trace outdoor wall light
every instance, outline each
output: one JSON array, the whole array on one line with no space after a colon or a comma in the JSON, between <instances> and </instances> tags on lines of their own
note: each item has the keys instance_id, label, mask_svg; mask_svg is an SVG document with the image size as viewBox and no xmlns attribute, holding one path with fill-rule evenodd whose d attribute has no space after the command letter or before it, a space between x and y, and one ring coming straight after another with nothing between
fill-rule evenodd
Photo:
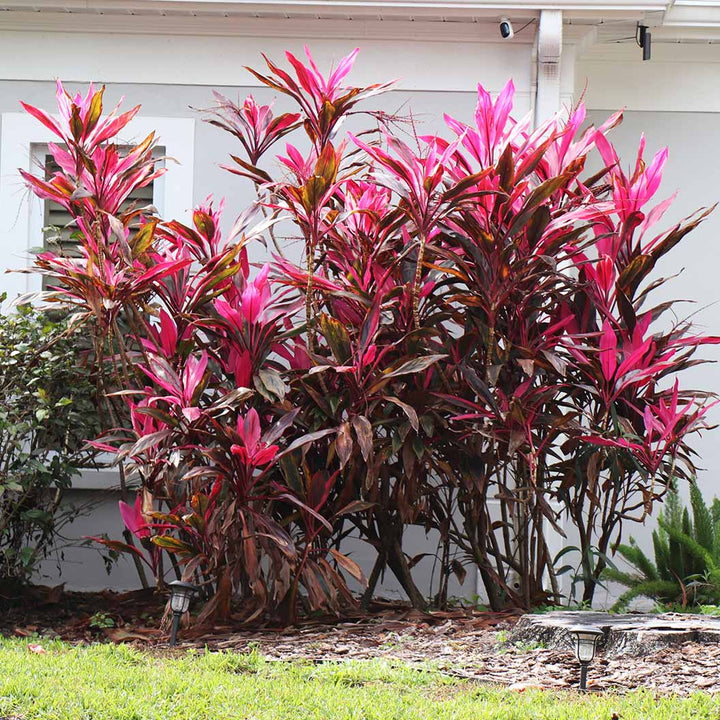
<instances>
[{"instance_id":1,"label":"outdoor wall light","mask_svg":"<svg viewBox=\"0 0 720 720\"><path fill-rule=\"evenodd\" d=\"M575 654L581 668L580 683L579 688L584 692L587 688L587 670L588 666L595 656L598 641L603 634L602 630L594 626L584 625L577 625L569 628L568 631L573 641Z\"/></svg>"},{"instance_id":2,"label":"outdoor wall light","mask_svg":"<svg viewBox=\"0 0 720 720\"><path fill-rule=\"evenodd\" d=\"M190 603L193 596L198 590L196 586L190 583L181 581L174 581L168 584L171 591L170 606L173 613L173 617L171 635L169 644L171 647L176 645L177 633L181 616L189 609Z\"/></svg>"}]
</instances>

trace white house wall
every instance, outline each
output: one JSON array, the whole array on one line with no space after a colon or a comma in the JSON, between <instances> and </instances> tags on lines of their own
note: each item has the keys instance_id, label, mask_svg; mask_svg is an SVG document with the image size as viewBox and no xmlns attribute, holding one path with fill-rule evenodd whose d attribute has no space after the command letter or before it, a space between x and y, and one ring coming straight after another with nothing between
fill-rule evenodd
<instances>
[{"instance_id":1,"label":"white house wall","mask_svg":"<svg viewBox=\"0 0 720 720\"><path fill-rule=\"evenodd\" d=\"M17 223L18 211L28 199L12 166L17 156L18 133L9 133L7 118L19 111L19 99L44 108L54 108L55 76L67 81L71 90L79 90L90 80L107 83L106 104L109 108L124 94L127 107L142 104L141 117L194 119L190 157L193 203L204 200L209 194L226 200L226 226L232 222L232 216L252 200L249 184L217 167L235 150L232 137L199 120L203 115L191 109L211 106L213 88L237 100L252 92L258 101L266 102L275 97L243 69L243 65L261 66L261 51L281 61L285 48L301 54L303 42L295 37L230 37L216 36L114 35L50 32L20 32L4 30L0 48L0 114L6 117L6 137L12 136L12 147L0 145L0 195L4 186L11 207L4 207L0 219L4 250L0 266L23 266L22 249L40 244L40 237L28 237L28 228L39 226L30 222ZM327 66L360 45L361 51L350 80L363 85L398 77L398 89L373 101L373 107L412 118L419 132L441 132L443 112L471 122L476 102L476 86L479 81L496 94L512 76L517 88L516 113L521 116L531 111L534 85L532 44L475 42L467 28L457 27L456 42L439 40L418 23L414 40L398 40L398 35L414 36L411 23L400 32L395 24L384 39L367 40L367 23L334 26L339 38L329 40L309 31L308 41L319 64ZM44 562L38 580L49 583L64 581L67 588L96 589L107 586L122 589L138 586L132 564L122 559L108 578L96 549L67 547L63 551L63 576L58 576L57 557ZM117 509L117 493L107 488L115 483L112 474L85 473L67 500L91 510L65 530L71 540L103 533L119 538L122 527ZM422 528L410 528L406 548L410 555L436 552L437 538L424 536ZM434 563L429 557L416 566L418 584L429 593ZM352 553L369 574L374 551L357 542ZM473 595L476 587L472 573L462 588L454 583L450 594ZM387 574L381 592L400 595L397 583ZM21 291L28 286L17 277L14 285L3 279L3 286ZM563 91L568 98L573 86L563 74ZM33 142L46 141L41 129ZM265 259L259 247L254 259ZM278 108L286 107L283 98L278 99ZM32 40L33 53L24 52ZM171 165L168 177L179 171ZM285 31L276 25L275 35ZM159 143L165 143L161 127Z\"/></svg>"},{"instance_id":2,"label":"white house wall","mask_svg":"<svg viewBox=\"0 0 720 720\"><path fill-rule=\"evenodd\" d=\"M644 63L641 59L641 50L631 41L597 46L580 57L575 68L575 90L578 97L585 89L585 98L589 108L610 109L626 107L630 110L680 112L720 112L720 43L707 44L655 43L652 48L652 59Z\"/></svg>"},{"instance_id":3,"label":"white house wall","mask_svg":"<svg viewBox=\"0 0 720 720\"><path fill-rule=\"evenodd\" d=\"M461 26L444 39L437 24L418 23L420 33L416 32L412 23L385 23L393 28L386 39L378 39L377 33L367 36L367 23L356 21L336 25L338 37L320 22L306 25L306 33L292 37L284 36L297 21L277 21L257 23L246 21L246 34L241 36L144 34L130 29L127 34L119 34L111 28L105 33L3 31L0 47L0 72L5 78L23 80L51 80L56 77L83 82L90 78L104 82L179 85L258 85L242 68L246 65L257 66L263 53L278 60L286 50L301 54L304 42L309 44L318 63L327 66L360 45L362 52L352 76L353 84L367 84L399 78L404 89L441 92L471 90L481 77L490 89L499 90L509 76L514 78L522 94L529 95L531 88L531 43L482 42L474 34ZM27 52L29 40L34 50ZM136 18L138 24L147 20Z\"/></svg>"},{"instance_id":4,"label":"white house wall","mask_svg":"<svg viewBox=\"0 0 720 720\"><path fill-rule=\"evenodd\" d=\"M243 65L261 66L261 51L278 60L287 48L299 54L306 40L319 63L326 66L358 46L362 48L350 81L362 85L398 77L399 89L373 101L375 107L413 117L422 132L440 131L442 112L471 121L479 81L496 94L511 76L517 88L516 115L533 110L535 83L532 25L518 42L495 42L492 26L468 23L272 20L235 22L232 34L223 34L225 26L216 17L202 35L190 35L182 23L173 35L151 18L113 18L113 34L103 32L105 20L99 15L91 32L70 32L71 21L63 15L42 21L31 33L12 27L0 16L0 114L18 112L20 99L45 108L54 107L54 77L66 79L74 89L90 80L107 83L107 106L125 94L127 106L141 103L143 117L192 119L192 199L196 204L209 194L226 198L226 226L234 213L252 199L249 187L217 166L234 150L231 137L204 123L190 107L203 108L212 104L212 87L237 100L252 92L258 100L267 101L274 96L244 71ZM671 152L663 190L681 190L673 218L720 199L720 149L713 144L720 115L720 50L719 46L655 44L651 63L641 63L638 48L628 43L590 48L564 27L568 42L562 52L560 103L566 105L584 93L593 120L621 107L627 107L626 121L613 135L629 164L641 130L647 133L649 152L667 143ZM720 299L720 287L713 275L720 266L717 240L720 216L707 221L662 268L669 274L683 264L686 272L671 285L673 296L695 298L701 308ZM131 564L122 562L108 579L95 550L67 550L64 580L72 588L133 587L137 582ZM108 494L93 514L78 521L67 534L76 537L104 532L118 538L121 529L114 494ZM711 434L700 443L703 489L711 496L715 477L720 473L720 450ZM406 549L410 555L435 551L435 538L424 538L421 528L413 528ZM717 366L695 369L696 386L720 391ZM697 315L710 331L720 335L719 313L712 307ZM428 590L434 564L428 558L417 565L419 584ZM22 236L9 239L14 249L38 244L39 239ZM2 207L0 222L9 231L15 209ZM83 501L99 497L98 492L82 489L70 498ZM454 586L453 593L473 595L474 583L470 576L463 588ZM372 555L358 545L355 556L367 567ZM15 173L0 176L0 189L10 181L21 192ZM109 483L87 475L81 483L83 488ZM53 563L43 566L50 583L57 577ZM634 532L647 547L650 529ZM0 265L11 263L4 244ZM384 591L398 591L389 578ZM7 148L0 145L0 168Z\"/></svg>"}]
</instances>

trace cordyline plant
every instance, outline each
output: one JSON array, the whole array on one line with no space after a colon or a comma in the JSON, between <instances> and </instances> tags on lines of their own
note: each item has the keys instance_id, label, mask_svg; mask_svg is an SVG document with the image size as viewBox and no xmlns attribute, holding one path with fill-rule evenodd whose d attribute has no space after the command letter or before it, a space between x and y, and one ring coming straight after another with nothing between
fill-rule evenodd
<instances>
[{"instance_id":1,"label":"cordyline plant","mask_svg":"<svg viewBox=\"0 0 720 720\"><path fill-rule=\"evenodd\" d=\"M292 622L299 609L340 611L354 601L345 578L366 582L361 568L340 550L347 535L357 534L378 550L364 597L368 600L386 567L396 576L415 607L427 604L403 545L404 530L413 523L439 532L437 601L444 602L452 572L462 581L468 564L478 568L492 607L528 606L560 597L547 531L566 517L579 534L587 601L626 520L643 520L674 479L692 472L689 436L703 427L708 394L681 390L675 376L693 363L696 349L718 339L697 335L686 322L667 329L655 322L672 304L650 305L650 293L665 282L650 275L656 262L700 222L702 215L663 234L653 230L670 201L652 206L666 154L660 152L647 168L640 153L632 175L625 174L606 135L621 117L582 132L583 106L536 129L512 118L512 82L494 102L481 85L473 124L446 117L449 138L399 133L397 119L357 106L390 85L345 86L357 50L325 77L307 52L307 63L288 53L289 71L266 59L267 74L250 70L260 82L291 99L297 111L278 114L249 97L239 106L220 94L208 120L240 141L230 171L253 182L259 198L222 238L219 212L209 200L194 212L192 226L159 218L154 209L123 206L130 192L157 177L152 137L126 152L115 141L135 112L102 116L102 91L72 98L58 85L59 120L31 106L25 108L58 135L61 144L50 146L61 170L50 181L22 173L35 193L63 204L76 220L81 257L38 255L35 269L51 278L48 300L74 305L94 331L97 365L104 369L109 407L124 402L129 422L95 443L127 463L142 488L134 505L122 502L126 542L102 540L113 549L129 552L162 583L168 558L177 571L204 584L208 601L202 615L229 615L233 598L243 598L246 619L269 613ZM277 251L272 262L251 272L252 244L271 238ZM299 263L288 258L283 244L300 239L305 251ZM342 135L342 122L356 114L367 131ZM591 176L584 170L591 152L602 159L603 170Z\"/></svg>"}]
</instances>

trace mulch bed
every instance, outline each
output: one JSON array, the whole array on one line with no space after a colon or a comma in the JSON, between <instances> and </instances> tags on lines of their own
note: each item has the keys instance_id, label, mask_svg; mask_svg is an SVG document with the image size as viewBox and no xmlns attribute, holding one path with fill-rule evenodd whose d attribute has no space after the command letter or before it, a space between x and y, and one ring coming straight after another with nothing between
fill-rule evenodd
<instances>
[{"instance_id":1,"label":"mulch bed","mask_svg":"<svg viewBox=\"0 0 720 720\"><path fill-rule=\"evenodd\" d=\"M328 618L308 619L291 629L241 625L239 621L230 624L187 628L180 632L179 650L190 648L244 652L254 650L272 661L301 660L316 662L383 658L415 664L431 662L438 669L452 676L505 686L520 691L530 688L566 689L577 686L579 671L570 649L554 649L510 642L508 635L518 616L512 613L492 613L460 608L444 612L421 613L397 603L374 602L368 617L351 617L329 623ZM43 637L54 637L73 643L104 641L129 642L154 652L167 653L167 636L160 628L165 606L163 598L150 592L117 593L65 593L60 589L37 588L0 613L0 633L28 638L28 646L41 647ZM659 649L640 657L604 657L601 652L589 670L589 688L599 691L612 689L621 692L641 687L663 694L687 694L697 691L720 693L720 645L689 642ZM114 627L98 627L98 612L113 619Z\"/></svg>"}]
</instances>

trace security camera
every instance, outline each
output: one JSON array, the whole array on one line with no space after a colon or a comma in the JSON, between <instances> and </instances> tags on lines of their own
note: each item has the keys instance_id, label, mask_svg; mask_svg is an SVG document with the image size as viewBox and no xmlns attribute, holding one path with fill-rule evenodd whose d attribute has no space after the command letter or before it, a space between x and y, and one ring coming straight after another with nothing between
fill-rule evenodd
<instances>
[{"instance_id":1,"label":"security camera","mask_svg":"<svg viewBox=\"0 0 720 720\"><path fill-rule=\"evenodd\" d=\"M500 33L503 39L511 39L514 35L513 26L508 18L502 17L499 23Z\"/></svg>"}]
</instances>

